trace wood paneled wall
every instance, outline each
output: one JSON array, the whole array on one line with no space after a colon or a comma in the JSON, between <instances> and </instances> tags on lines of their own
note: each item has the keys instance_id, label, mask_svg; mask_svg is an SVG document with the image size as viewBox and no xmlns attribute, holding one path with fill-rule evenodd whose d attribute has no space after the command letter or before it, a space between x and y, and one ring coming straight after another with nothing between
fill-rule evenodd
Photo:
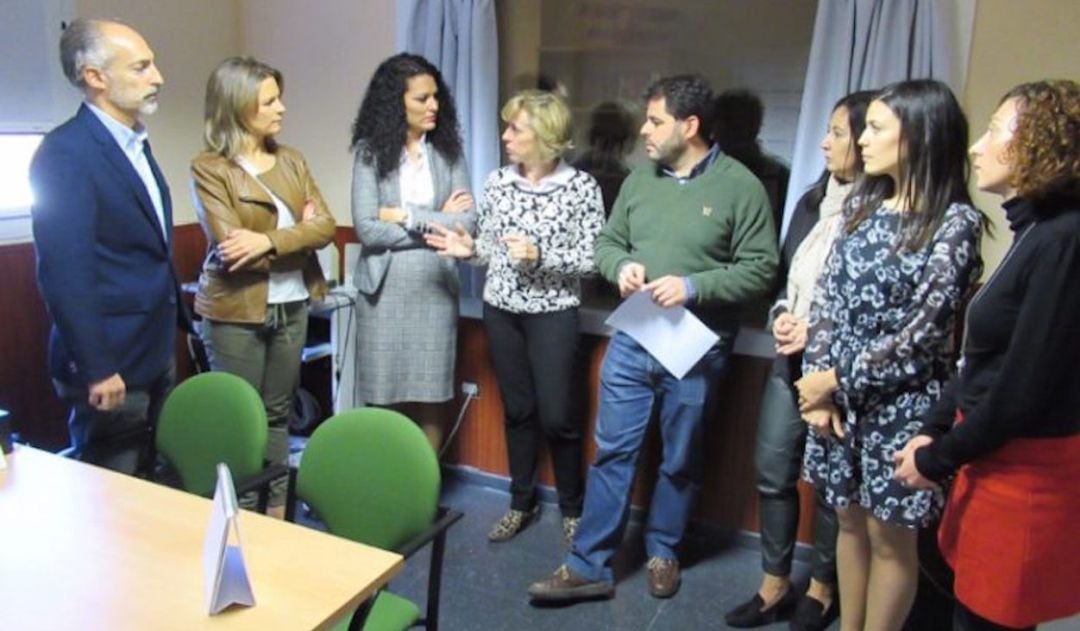
<instances>
[{"instance_id":1,"label":"wood paneled wall","mask_svg":"<svg viewBox=\"0 0 1080 631\"><path fill-rule=\"evenodd\" d=\"M3 279L3 298L0 302L0 407L10 411L14 430L33 443L52 448L58 448L67 444L66 416L67 410L55 396L47 366L47 351L50 322L45 306L37 290L35 267L36 262L33 245L28 243L0 246L0 273Z\"/></svg>"},{"instance_id":2,"label":"wood paneled wall","mask_svg":"<svg viewBox=\"0 0 1080 631\"><path fill-rule=\"evenodd\" d=\"M49 449L60 449L68 444L66 421L68 410L55 395L47 365L47 351L50 320L36 285L34 246L31 242L0 246L0 270L4 298L0 303L0 406L11 412L15 430L29 443ZM181 282L196 280L206 246L205 238L197 224L185 224L174 228L174 259ZM178 335L176 356L179 378L192 374L183 337Z\"/></svg>"},{"instance_id":3,"label":"wood paneled wall","mask_svg":"<svg viewBox=\"0 0 1080 631\"><path fill-rule=\"evenodd\" d=\"M0 406L11 411L16 430L34 444L56 449L66 445L65 409L55 397L47 371L46 354L49 320L35 283L33 244L0 246L0 267L5 298L0 304ZM728 529L758 529L753 474L753 443L763 381L768 369L768 361L736 355L726 376L722 380L712 403L705 430L706 474L695 518ZM491 367L486 336L480 322L464 319L459 327L458 380L478 383L481 397L472 404L460 432L448 454L448 461L505 477L508 473L503 430L503 413L497 383ZM577 379L580 383L577 417L587 428L584 467L595 456L593 437L600 366L608 339L587 334L582 340ZM197 279L207 242L197 223L174 228L174 260L182 283ZM658 441L654 427L640 463L634 493L634 503L645 507L655 482L659 458ZM799 539L809 541L812 495L806 487L800 489L804 508ZM179 378L192 374L182 338L178 338L177 358ZM339 247L357 240L352 227L339 227L335 239ZM550 463L545 453L541 478L544 484L554 484Z\"/></svg>"},{"instance_id":4,"label":"wood paneled wall","mask_svg":"<svg viewBox=\"0 0 1080 631\"><path fill-rule=\"evenodd\" d=\"M207 239L198 223L175 226L173 235L174 263L180 283L190 282L197 280L206 253Z\"/></svg>"}]
</instances>

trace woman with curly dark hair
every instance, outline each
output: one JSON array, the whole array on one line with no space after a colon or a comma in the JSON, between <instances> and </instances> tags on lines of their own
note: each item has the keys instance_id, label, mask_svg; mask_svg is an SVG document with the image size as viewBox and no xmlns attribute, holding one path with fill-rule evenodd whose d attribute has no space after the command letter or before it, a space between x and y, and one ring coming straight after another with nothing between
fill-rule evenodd
<instances>
[{"instance_id":1,"label":"woman with curly dark hair","mask_svg":"<svg viewBox=\"0 0 1080 631\"><path fill-rule=\"evenodd\" d=\"M356 266L354 282L361 295L357 307L357 395L365 404L393 406L420 423L435 449L441 444L442 430L437 404L452 399L456 343L458 277L456 263L441 258L426 245L423 236L432 222L451 227L461 224L470 233L476 221L453 99L438 69L421 56L404 53L386 59L375 71L353 124L351 147L355 154L352 190L352 215L362 250Z\"/></svg>"},{"instance_id":2,"label":"woman with curly dark hair","mask_svg":"<svg viewBox=\"0 0 1080 631\"><path fill-rule=\"evenodd\" d=\"M983 136L971 147L979 189L1001 195L1014 240L999 267L969 304L961 370L928 415L921 433L896 455L898 480L911 488L930 488L958 473L939 533L942 552L956 573L954 629L1022 629L1080 612L1080 557L1074 535L1080 516L1080 375L1075 366L1080 353L1080 160L1080 84L1074 81L1042 81L1018 86L1006 93Z\"/></svg>"}]
</instances>

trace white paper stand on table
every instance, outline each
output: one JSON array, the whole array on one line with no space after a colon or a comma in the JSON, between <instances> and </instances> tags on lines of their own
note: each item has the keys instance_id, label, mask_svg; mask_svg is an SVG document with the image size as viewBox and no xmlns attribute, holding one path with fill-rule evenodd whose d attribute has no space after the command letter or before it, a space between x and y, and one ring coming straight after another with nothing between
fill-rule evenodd
<instances>
[{"instance_id":1,"label":"white paper stand on table","mask_svg":"<svg viewBox=\"0 0 1080 631\"><path fill-rule=\"evenodd\" d=\"M252 606L255 602L244 564L237 521L238 507L235 490L229 469L221 462L217 467L218 477L213 500L209 526L204 540L203 553L204 587L205 605L210 615L217 614L233 604ZM234 535L235 546L229 544L230 534Z\"/></svg>"}]
</instances>

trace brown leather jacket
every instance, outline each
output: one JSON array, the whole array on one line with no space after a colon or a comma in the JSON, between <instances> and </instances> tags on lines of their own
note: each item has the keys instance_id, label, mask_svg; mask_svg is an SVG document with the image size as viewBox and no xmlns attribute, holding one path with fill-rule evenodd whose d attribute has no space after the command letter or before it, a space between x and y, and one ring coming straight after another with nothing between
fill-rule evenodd
<instances>
[{"instance_id":1,"label":"brown leather jacket","mask_svg":"<svg viewBox=\"0 0 1080 631\"><path fill-rule=\"evenodd\" d=\"M278 146L276 166L260 178L291 210L296 226L277 230L277 209L264 187L232 160L216 153L202 153L194 159L191 165L193 196L198 217L209 243L195 301L195 311L203 317L216 321L239 323L261 323L265 321L270 272L302 270L305 283L312 299L317 300L326 295L326 285L314 251L332 242L335 232L335 222L301 154L290 147ZM240 270L231 273L217 255L217 244L234 228L243 228L268 235L273 245L271 252ZM308 199L314 203L317 216L307 221L302 221L302 211Z\"/></svg>"}]
</instances>

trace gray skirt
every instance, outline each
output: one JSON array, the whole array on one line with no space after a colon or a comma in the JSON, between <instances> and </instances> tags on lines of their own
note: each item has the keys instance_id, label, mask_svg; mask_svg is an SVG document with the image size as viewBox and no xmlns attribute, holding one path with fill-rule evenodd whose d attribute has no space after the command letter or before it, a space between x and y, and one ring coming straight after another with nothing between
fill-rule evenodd
<instances>
[{"instance_id":1,"label":"gray skirt","mask_svg":"<svg viewBox=\"0 0 1080 631\"><path fill-rule=\"evenodd\" d=\"M394 252L379 292L374 295L359 294L357 308L357 345L356 364L357 396L367 405L383 405L406 402L442 402L453 398L453 390L458 311L456 266L426 248Z\"/></svg>"}]
</instances>

